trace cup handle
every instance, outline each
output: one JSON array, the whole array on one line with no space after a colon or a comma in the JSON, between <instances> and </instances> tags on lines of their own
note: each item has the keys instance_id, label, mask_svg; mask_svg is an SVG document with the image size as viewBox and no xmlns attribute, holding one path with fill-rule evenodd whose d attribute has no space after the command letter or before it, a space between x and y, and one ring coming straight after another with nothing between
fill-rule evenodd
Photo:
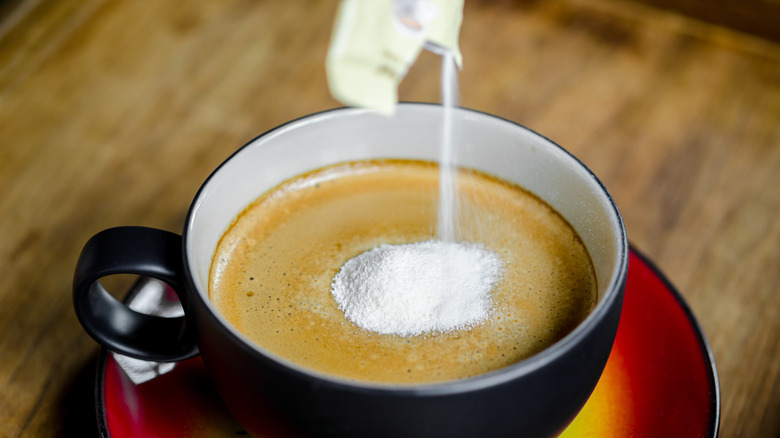
<instances>
[{"instance_id":1,"label":"cup handle","mask_svg":"<svg viewBox=\"0 0 780 438\"><path fill-rule=\"evenodd\" d=\"M89 335L109 350L134 358L159 362L181 361L199 354L193 327L186 320L187 311L182 253L182 237L177 234L157 229L141 227L118 227L102 231L91 238L83 249L76 266L73 284L73 297L76 314L82 326ZM102 277L116 274L132 274L152 277L165 282L175 291L185 311L185 316L172 318L147 315L134 311L110 295L99 281Z\"/></svg>"}]
</instances>

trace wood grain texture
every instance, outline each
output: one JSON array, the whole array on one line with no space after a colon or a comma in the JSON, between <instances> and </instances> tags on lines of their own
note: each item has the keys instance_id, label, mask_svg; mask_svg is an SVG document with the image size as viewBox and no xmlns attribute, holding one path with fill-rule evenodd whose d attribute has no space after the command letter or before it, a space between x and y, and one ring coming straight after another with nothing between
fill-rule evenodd
<instances>
[{"instance_id":1,"label":"wood grain texture","mask_svg":"<svg viewBox=\"0 0 780 438\"><path fill-rule=\"evenodd\" d=\"M697 0L634 0L643 2L653 7L667 9L671 11L681 13L698 20L704 21L723 26L771 40L776 42L780 41L780 0L721 0L717 1Z\"/></svg>"},{"instance_id":2,"label":"wood grain texture","mask_svg":"<svg viewBox=\"0 0 780 438\"><path fill-rule=\"evenodd\" d=\"M188 206L203 179L229 154L251 138L287 120L340 105L330 97L325 81L324 60L337 1L155 1L61 0L57 2L15 1L0 11L0 197L0 437L83 436L93 432L90 380L98 347L81 329L72 311L70 286L73 267L82 245L98 230L117 225L145 225L179 232ZM666 273L694 310L713 347L723 392L721 437L780 437L780 292L780 45L665 11L618 0L468 1L461 36L465 67L460 76L461 104L518 121L562 144L594 170L614 196L624 216L631 241ZM403 100L438 101L439 65L436 56L423 54L399 89Z\"/></svg>"}]
</instances>

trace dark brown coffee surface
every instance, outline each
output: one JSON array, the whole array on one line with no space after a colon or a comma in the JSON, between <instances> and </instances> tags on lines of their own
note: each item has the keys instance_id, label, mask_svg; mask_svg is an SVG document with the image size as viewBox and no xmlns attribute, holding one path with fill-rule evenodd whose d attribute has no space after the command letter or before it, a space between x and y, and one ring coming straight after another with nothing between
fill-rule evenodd
<instances>
[{"instance_id":1,"label":"dark brown coffee surface","mask_svg":"<svg viewBox=\"0 0 780 438\"><path fill-rule=\"evenodd\" d=\"M262 196L239 216L223 237L214 256L209 285L211 300L228 321L253 341L276 355L308 368L349 379L391 383L421 383L457 379L488 372L525 359L562 338L589 314L597 300L596 278L586 249L570 225L546 203L516 186L475 171L461 172L459 185L461 204L461 239L480 243L498 253L504 262L503 278L492 292L492 316L474 327L452 332L403 337L373 333L357 327L345 318L329 291L334 276L347 260L380 244L410 243L434 238L437 220L438 168L434 164L411 161L370 161L329 167L289 181Z\"/></svg>"}]
</instances>

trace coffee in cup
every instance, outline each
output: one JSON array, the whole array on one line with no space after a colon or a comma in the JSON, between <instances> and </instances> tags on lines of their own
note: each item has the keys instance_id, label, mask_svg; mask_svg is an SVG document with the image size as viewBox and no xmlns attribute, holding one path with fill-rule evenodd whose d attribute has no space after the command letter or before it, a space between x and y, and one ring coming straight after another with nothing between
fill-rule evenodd
<instances>
[{"instance_id":1,"label":"coffee in cup","mask_svg":"<svg viewBox=\"0 0 780 438\"><path fill-rule=\"evenodd\" d=\"M261 196L240 214L222 238L214 256L209 285L210 300L230 323L263 349L313 371L359 381L400 384L437 382L479 375L520 361L554 344L585 319L597 301L596 277L586 247L569 223L548 204L520 187L482 172L461 170L459 178L460 200L460 240L486 246L504 262L500 279L489 295L490 315L482 322L453 330L424 332L406 337L363 329L348 319L331 293L334 277L342 266L353 257L384 244L406 244L436 239L439 169L434 163L408 160L375 160L332 165L292 178ZM414 266L401 274L414 275Z\"/></svg>"}]
</instances>

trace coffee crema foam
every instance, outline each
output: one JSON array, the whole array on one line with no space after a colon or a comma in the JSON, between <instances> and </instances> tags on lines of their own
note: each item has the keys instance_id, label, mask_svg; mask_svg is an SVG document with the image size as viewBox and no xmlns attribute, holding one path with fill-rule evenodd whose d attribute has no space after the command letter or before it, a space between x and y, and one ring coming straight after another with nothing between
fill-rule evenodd
<instances>
[{"instance_id":1,"label":"coffee crema foam","mask_svg":"<svg viewBox=\"0 0 780 438\"><path fill-rule=\"evenodd\" d=\"M570 225L546 203L519 187L479 172L462 170L459 174L461 239L481 244L498 254L505 264L502 278L492 292L492 311L488 319L473 327L447 332L408 336L384 335L361 329L346 318L329 291L334 277L347 260L382 244L400 244L432 240L436 235L439 169L434 163L398 160L377 160L337 165L317 170L290 180L267 192L242 212L223 236L213 257L208 294L220 313L237 329L262 348L303 367L350 380L402 384L439 382L473 376L508 366L541 351L566 335L588 315L598 301L595 273L585 246Z\"/></svg>"}]
</instances>

